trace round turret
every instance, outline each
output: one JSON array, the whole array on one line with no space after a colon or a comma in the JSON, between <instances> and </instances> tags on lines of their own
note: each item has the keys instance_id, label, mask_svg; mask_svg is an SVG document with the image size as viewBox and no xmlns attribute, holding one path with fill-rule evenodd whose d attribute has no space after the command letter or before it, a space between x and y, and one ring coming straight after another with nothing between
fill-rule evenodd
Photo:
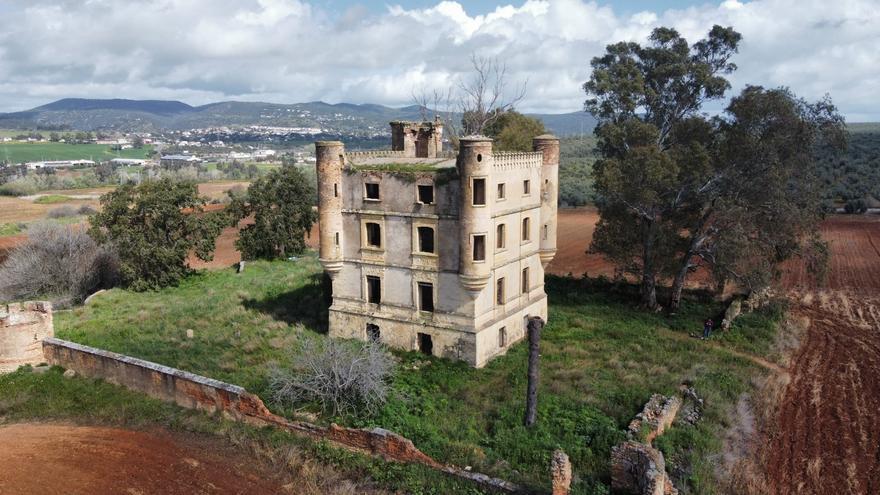
<instances>
[{"instance_id":1,"label":"round turret","mask_svg":"<svg viewBox=\"0 0 880 495\"><path fill-rule=\"evenodd\" d=\"M341 270L343 257L342 184L342 171L344 163L344 143L337 141L319 141L315 143L316 149L316 162L318 189L320 240L319 259L325 269L332 278Z\"/></svg>"},{"instance_id":2,"label":"round turret","mask_svg":"<svg viewBox=\"0 0 880 495\"><path fill-rule=\"evenodd\" d=\"M540 254L541 263L545 268L554 257L556 252L558 189L558 173L560 148L559 139L552 135L546 134L533 138L533 149L537 152L542 152L543 156L541 187L541 207Z\"/></svg>"},{"instance_id":3,"label":"round turret","mask_svg":"<svg viewBox=\"0 0 880 495\"><path fill-rule=\"evenodd\" d=\"M465 289L475 296L488 284L491 274L493 259L493 234L491 210L491 197L489 193L491 171L493 160L491 139L483 136L469 136L460 139L457 163L461 182L462 202L460 221L460 279Z\"/></svg>"}]
</instances>

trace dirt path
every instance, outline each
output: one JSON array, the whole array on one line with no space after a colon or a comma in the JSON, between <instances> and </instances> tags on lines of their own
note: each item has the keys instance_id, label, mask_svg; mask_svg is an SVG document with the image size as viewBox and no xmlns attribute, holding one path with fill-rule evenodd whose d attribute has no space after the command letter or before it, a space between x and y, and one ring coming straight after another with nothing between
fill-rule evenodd
<instances>
[{"instance_id":1,"label":"dirt path","mask_svg":"<svg viewBox=\"0 0 880 495\"><path fill-rule=\"evenodd\" d=\"M119 494L140 495L159 493L172 495L219 494L296 493L283 485L289 481L242 454L234 452L219 441L187 435L184 442L164 431L144 432L110 428L33 424L18 424L0 428L0 494L33 495Z\"/></svg>"}]
</instances>

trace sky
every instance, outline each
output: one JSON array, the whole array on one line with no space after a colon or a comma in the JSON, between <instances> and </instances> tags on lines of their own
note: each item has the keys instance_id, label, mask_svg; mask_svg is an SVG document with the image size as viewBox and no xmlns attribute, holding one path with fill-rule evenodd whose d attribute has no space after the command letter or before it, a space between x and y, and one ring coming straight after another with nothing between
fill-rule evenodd
<instances>
[{"instance_id":1,"label":"sky","mask_svg":"<svg viewBox=\"0 0 880 495\"><path fill-rule=\"evenodd\" d=\"M706 1L670 0L651 2L624 0L431 1L331 0L323 2L285 0L0 0L0 111L19 111L66 97L152 99L174 99L195 105L228 100L292 103L320 100L329 102L376 103L397 106L411 104L413 91L451 88L471 74L470 55L496 57L507 65L510 87L526 81L528 90L518 109L528 112L558 113L582 110L585 97L581 86L590 76L590 58L601 55L608 44L624 40L644 43L655 26L675 27L691 42L699 41L714 24L733 27L744 35L740 50L733 60L740 67L730 78L734 95L746 85L785 86L811 101L829 94L850 122L880 120L880 0L744 0ZM724 107L721 101L706 108L713 113Z\"/></svg>"}]
</instances>

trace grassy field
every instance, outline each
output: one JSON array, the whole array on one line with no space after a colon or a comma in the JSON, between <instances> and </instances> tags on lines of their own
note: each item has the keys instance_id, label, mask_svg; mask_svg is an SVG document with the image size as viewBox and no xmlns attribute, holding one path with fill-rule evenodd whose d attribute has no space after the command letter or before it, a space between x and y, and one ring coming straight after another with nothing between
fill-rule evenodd
<instances>
[{"instance_id":1,"label":"grassy field","mask_svg":"<svg viewBox=\"0 0 880 495\"><path fill-rule=\"evenodd\" d=\"M115 158L125 158L144 159L147 152L151 150L152 146L146 146L142 149L133 149L114 151L108 145L86 144L78 144L74 145L63 143L41 142L31 143L14 142L10 143L0 143L0 161L6 161L10 163L16 163L49 160L65 160L86 159L96 161L109 160Z\"/></svg>"},{"instance_id":2,"label":"grassy field","mask_svg":"<svg viewBox=\"0 0 880 495\"><path fill-rule=\"evenodd\" d=\"M700 321L721 311L717 305L687 303L675 317L633 311L631 302L588 287L578 280L551 278L547 283L551 303L549 323L543 334L539 422L532 430L521 426L526 376L526 347L522 342L481 370L413 353L395 353L402 364L393 385L395 392L385 407L372 417L322 418L356 426L382 426L411 438L420 449L439 459L517 481L538 489L549 489L547 467L552 450L561 446L573 459L576 477L575 493L607 493L610 447L625 438L623 429L653 393L673 393L682 381L690 381L706 401L704 420L695 427L674 427L659 443L667 457L668 468L680 474L693 493L714 493L714 469L729 415L740 395L750 390L750 379L766 371L731 350L767 355L781 310L744 316L730 332L710 345L688 335L701 329ZM293 413L271 404L265 372L273 361L283 361L304 337L323 338L326 317L320 285L320 266L312 255L293 262L251 263L242 275L229 270L200 273L174 288L144 294L113 289L85 307L57 314L55 322L58 337L140 357L242 385L263 397L275 411L289 416ZM186 339L186 329L193 329L196 338Z\"/></svg>"}]
</instances>

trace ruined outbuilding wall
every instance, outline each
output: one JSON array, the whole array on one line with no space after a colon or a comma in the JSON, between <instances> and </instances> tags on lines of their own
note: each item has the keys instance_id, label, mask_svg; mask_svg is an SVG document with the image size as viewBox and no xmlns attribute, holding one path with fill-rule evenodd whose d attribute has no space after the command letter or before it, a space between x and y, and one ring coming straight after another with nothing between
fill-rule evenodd
<instances>
[{"instance_id":1,"label":"ruined outbuilding wall","mask_svg":"<svg viewBox=\"0 0 880 495\"><path fill-rule=\"evenodd\" d=\"M34 365L44 362L41 342L46 338L54 335L52 308L50 302L26 302L0 306L0 374L14 371L20 366L29 364Z\"/></svg>"},{"instance_id":2,"label":"ruined outbuilding wall","mask_svg":"<svg viewBox=\"0 0 880 495\"><path fill-rule=\"evenodd\" d=\"M439 463L416 448L410 440L395 433L381 428L363 429L347 428L332 424L326 427L304 422L292 422L270 412L259 397L238 386L135 358L54 338L47 338L42 343L45 362L72 370L83 377L98 378L140 392L157 399L175 403L182 407L221 414L231 419L257 425L279 427L292 433L309 437L316 440L326 440L338 447L378 456L390 461L422 464L460 478L469 480L491 490L510 492L522 492L521 488L513 483Z\"/></svg>"}]
</instances>

